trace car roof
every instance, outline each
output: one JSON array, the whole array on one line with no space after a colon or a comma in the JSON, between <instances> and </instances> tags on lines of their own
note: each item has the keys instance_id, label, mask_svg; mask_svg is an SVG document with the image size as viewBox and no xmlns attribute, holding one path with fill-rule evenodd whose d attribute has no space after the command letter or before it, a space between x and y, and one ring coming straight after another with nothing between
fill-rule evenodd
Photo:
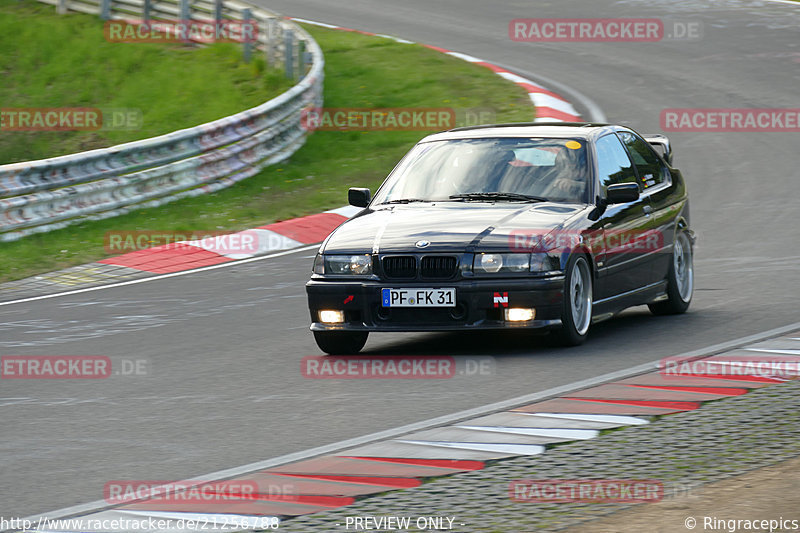
<instances>
[{"instance_id":1,"label":"car roof","mask_svg":"<svg viewBox=\"0 0 800 533\"><path fill-rule=\"evenodd\" d=\"M427 136L419 142L428 142L444 140L507 137L533 137L582 138L587 139L623 128L619 126L602 123L569 122L540 122L536 123L520 123L494 124L457 128Z\"/></svg>"}]
</instances>

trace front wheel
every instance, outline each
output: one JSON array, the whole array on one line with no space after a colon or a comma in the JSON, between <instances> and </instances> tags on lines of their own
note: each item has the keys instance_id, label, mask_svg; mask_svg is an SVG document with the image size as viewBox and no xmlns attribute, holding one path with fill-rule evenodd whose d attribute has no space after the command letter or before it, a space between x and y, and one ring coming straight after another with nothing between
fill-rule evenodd
<instances>
[{"instance_id":1,"label":"front wheel","mask_svg":"<svg viewBox=\"0 0 800 533\"><path fill-rule=\"evenodd\" d=\"M565 346L576 346L581 344L586 340L592 317L593 292L591 271L586 257L581 255L571 257L566 270L563 303L561 318L562 325L555 333L560 343Z\"/></svg>"},{"instance_id":2,"label":"front wheel","mask_svg":"<svg viewBox=\"0 0 800 533\"><path fill-rule=\"evenodd\" d=\"M368 332L350 331L313 331L314 337L317 344L320 349L330 355L349 355L358 353L365 346L368 336Z\"/></svg>"},{"instance_id":3,"label":"front wheel","mask_svg":"<svg viewBox=\"0 0 800 533\"><path fill-rule=\"evenodd\" d=\"M693 293L693 255L692 244L686 232L682 231L676 235L672 258L668 274L667 297L664 301L648 304L650 311L656 315L680 314L685 312L689 307Z\"/></svg>"}]
</instances>

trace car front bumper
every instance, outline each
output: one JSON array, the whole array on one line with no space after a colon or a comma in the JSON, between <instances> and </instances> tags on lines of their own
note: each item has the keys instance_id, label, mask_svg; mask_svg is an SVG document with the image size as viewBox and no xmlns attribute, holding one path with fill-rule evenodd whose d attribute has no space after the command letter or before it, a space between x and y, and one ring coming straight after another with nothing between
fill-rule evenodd
<instances>
[{"instance_id":1,"label":"car front bumper","mask_svg":"<svg viewBox=\"0 0 800 533\"><path fill-rule=\"evenodd\" d=\"M560 325L564 288L564 276L554 276L545 278L460 279L452 281L420 282L400 282L369 280L330 280L319 277L308 282L306 286L313 331L380 331L384 332L439 331L490 329L548 328ZM381 292L383 288L401 289L416 288L456 288L456 307L382 308ZM535 308L534 320L522 322L505 321L504 308ZM319 322L319 310L339 310L344 312L345 322L336 324Z\"/></svg>"}]
</instances>

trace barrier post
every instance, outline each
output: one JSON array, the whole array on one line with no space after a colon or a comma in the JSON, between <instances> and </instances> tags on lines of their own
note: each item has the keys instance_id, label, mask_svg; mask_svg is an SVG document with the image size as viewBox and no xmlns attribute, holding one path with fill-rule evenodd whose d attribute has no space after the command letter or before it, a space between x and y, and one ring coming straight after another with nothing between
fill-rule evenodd
<instances>
[{"instance_id":1,"label":"barrier post","mask_svg":"<svg viewBox=\"0 0 800 533\"><path fill-rule=\"evenodd\" d=\"M112 0L101 0L101 11L100 15L102 20L109 20L111 17L111 8L112 8L111 4Z\"/></svg>"},{"instance_id":2,"label":"barrier post","mask_svg":"<svg viewBox=\"0 0 800 533\"><path fill-rule=\"evenodd\" d=\"M179 24L188 24L191 18L190 11L189 0L180 0L179 5ZM185 43L190 43L191 41L189 37L189 32L187 29L186 36L184 40Z\"/></svg>"},{"instance_id":3,"label":"barrier post","mask_svg":"<svg viewBox=\"0 0 800 533\"><path fill-rule=\"evenodd\" d=\"M275 27L276 23L274 18L270 17L266 22L266 38L267 40L265 48L266 58L266 63L268 67L272 67L277 63L276 58L276 50L275 41L277 32Z\"/></svg>"},{"instance_id":4,"label":"barrier post","mask_svg":"<svg viewBox=\"0 0 800 533\"><path fill-rule=\"evenodd\" d=\"M252 55L253 44L251 40L246 40L243 43L243 59L245 63L249 63L251 59ZM243 21L249 22L252 18L252 14L250 8L246 8L242 10L242 17Z\"/></svg>"},{"instance_id":5,"label":"barrier post","mask_svg":"<svg viewBox=\"0 0 800 533\"><path fill-rule=\"evenodd\" d=\"M304 58L305 54L305 41L301 39L298 40L297 55L297 60L298 78L301 79L305 76L305 70L304 66L305 60Z\"/></svg>"},{"instance_id":6,"label":"barrier post","mask_svg":"<svg viewBox=\"0 0 800 533\"><path fill-rule=\"evenodd\" d=\"M292 30L284 30L284 44L285 48L284 52L285 58L285 66L286 76L289 80L294 78L294 62L293 58L294 44L294 34Z\"/></svg>"}]
</instances>

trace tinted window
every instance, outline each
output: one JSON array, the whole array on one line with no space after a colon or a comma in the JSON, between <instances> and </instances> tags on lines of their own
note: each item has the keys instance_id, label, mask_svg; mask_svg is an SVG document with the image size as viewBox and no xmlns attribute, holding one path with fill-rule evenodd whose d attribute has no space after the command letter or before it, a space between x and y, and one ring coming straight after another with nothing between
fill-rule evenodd
<instances>
[{"instance_id":1,"label":"tinted window","mask_svg":"<svg viewBox=\"0 0 800 533\"><path fill-rule=\"evenodd\" d=\"M604 195L606 189L609 185L621 183L636 183L637 180L633 166L625 149L618 138L613 134L609 134L597 140L596 145L598 164L598 178Z\"/></svg>"},{"instance_id":2,"label":"tinted window","mask_svg":"<svg viewBox=\"0 0 800 533\"><path fill-rule=\"evenodd\" d=\"M628 150L635 164L643 188L648 188L653 187L664 182L668 171L661 160L650 147L649 143L632 133L623 131L618 133L621 140Z\"/></svg>"},{"instance_id":3,"label":"tinted window","mask_svg":"<svg viewBox=\"0 0 800 533\"><path fill-rule=\"evenodd\" d=\"M416 146L390 176L375 196L374 205L404 199L418 199L432 201L456 201L450 196L474 193L505 192L537 196L558 202L586 202L589 177L585 140L579 139L557 138L479 138L475 139L460 139L422 143Z\"/></svg>"}]
</instances>

